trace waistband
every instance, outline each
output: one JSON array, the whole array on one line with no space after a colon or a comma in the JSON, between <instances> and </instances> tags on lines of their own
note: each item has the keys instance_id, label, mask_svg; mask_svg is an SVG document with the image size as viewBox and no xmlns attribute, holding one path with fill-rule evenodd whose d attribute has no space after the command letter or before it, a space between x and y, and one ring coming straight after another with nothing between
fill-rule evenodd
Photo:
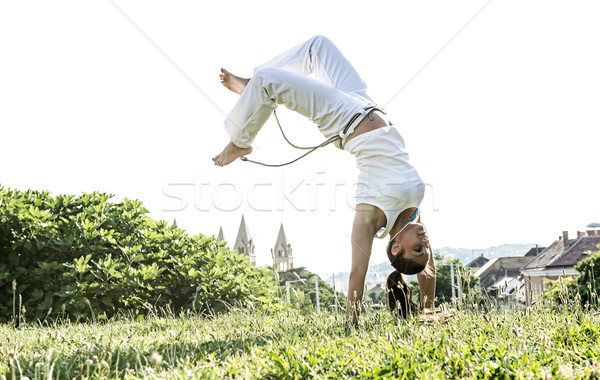
<instances>
[{"instance_id":1,"label":"waistband","mask_svg":"<svg viewBox=\"0 0 600 380\"><path fill-rule=\"evenodd\" d=\"M389 125L384 127L378 128L355 137L349 141L345 145L343 149L347 151L352 154L356 154L357 149L361 150L359 146L368 141L385 135L390 136L390 129L395 131L395 127Z\"/></svg>"},{"instance_id":2,"label":"waistband","mask_svg":"<svg viewBox=\"0 0 600 380\"><path fill-rule=\"evenodd\" d=\"M338 134L341 139L336 144L338 148L343 149L344 143L348 136L352 134L358 125L364 118L367 114L373 110L381 110L374 105L369 106L365 107L354 115L343 129Z\"/></svg>"}]
</instances>

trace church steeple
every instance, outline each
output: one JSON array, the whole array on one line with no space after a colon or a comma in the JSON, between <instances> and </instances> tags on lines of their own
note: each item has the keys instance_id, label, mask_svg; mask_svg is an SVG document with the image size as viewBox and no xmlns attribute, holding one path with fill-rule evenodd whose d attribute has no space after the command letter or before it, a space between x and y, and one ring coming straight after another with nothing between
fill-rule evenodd
<instances>
[{"instance_id":1,"label":"church steeple","mask_svg":"<svg viewBox=\"0 0 600 380\"><path fill-rule=\"evenodd\" d=\"M226 245L227 249L229 249L222 227L221 225L219 231L217 238L215 239L220 242L224 242Z\"/></svg>"},{"instance_id":2,"label":"church steeple","mask_svg":"<svg viewBox=\"0 0 600 380\"><path fill-rule=\"evenodd\" d=\"M285 271L293 268L293 261L291 244L289 242L284 229L283 224L281 224L278 236L273 251L273 263L275 270L280 271Z\"/></svg>"},{"instance_id":3,"label":"church steeple","mask_svg":"<svg viewBox=\"0 0 600 380\"><path fill-rule=\"evenodd\" d=\"M219 231L217 238L218 241L224 242L226 241L222 227L221 225Z\"/></svg>"},{"instance_id":4,"label":"church steeple","mask_svg":"<svg viewBox=\"0 0 600 380\"><path fill-rule=\"evenodd\" d=\"M246 224L243 214L242 217L235 244L233 248L235 250L239 253L248 257L249 264L256 266L255 246L254 245L249 231Z\"/></svg>"}]
</instances>

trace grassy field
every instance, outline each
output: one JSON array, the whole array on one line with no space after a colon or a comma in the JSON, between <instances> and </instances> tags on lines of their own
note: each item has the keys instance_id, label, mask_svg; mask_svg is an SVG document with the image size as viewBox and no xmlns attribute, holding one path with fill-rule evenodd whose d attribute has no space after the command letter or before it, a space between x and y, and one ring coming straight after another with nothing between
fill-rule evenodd
<instances>
[{"instance_id":1,"label":"grassy field","mask_svg":"<svg viewBox=\"0 0 600 380\"><path fill-rule=\"evenodd\" d=\"M466 310L455 311L453 317L445 322L427 323L418 318L407 320L393 319L386 311L371 311L366 314L357 328L346 325L343 316L329 313L302 314L291 310L269 313L233 309L228 313L216 316L152 316L140 321L124 318L101 323L76 323L31 324L18 328L0 324L0 379L41 378L274 378L454 378L600 378L600 314L571 308L559 310L539 307L533 309L483 313Z\"/></svg>"}]
</instances>

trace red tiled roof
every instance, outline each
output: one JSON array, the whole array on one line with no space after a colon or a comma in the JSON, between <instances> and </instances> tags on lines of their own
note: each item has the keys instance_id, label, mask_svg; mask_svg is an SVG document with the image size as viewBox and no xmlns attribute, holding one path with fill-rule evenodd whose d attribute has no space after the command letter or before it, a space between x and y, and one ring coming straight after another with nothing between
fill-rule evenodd
<instances>
[{"instance_id":1,"label":"red tiled roof","mask_svg":"<svg viewBox=\"0 0 600 380\"><path fill-rule=\"evenodd\" d=\"M587 252L592 251L597 251L600 243L600 236L584 236L577 239L575 243L568 247L568 248L563 254L553 261L548 264L547 267L572 267L588 256Z\"/></svg>"},{"instance_id":2,"label":"red tiled roof","mask_svg":"<svg viewBox=\"0 0 600 380\"><path fill-rule=\"evenodd\" d=\"M562 240L557 240L544 250L527 264L522 268L526 270L544 268L547 266L562 254L564 250L564 245ZM571 244L573 241L568 242Z\"/></svg>"}]
</instances>

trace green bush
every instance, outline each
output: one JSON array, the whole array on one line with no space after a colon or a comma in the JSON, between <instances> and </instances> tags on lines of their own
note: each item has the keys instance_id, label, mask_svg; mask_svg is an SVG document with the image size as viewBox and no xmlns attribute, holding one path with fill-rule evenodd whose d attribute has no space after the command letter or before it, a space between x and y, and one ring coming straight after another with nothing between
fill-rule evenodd
<instances>
[{"instance_id":1,"label":"green bush","mask_svg":"<svg viewBox=\"0 0 600 380\"><path fill-rule=\"evenodd\" d=\"M575 301L579 302L584 306L588 306L599 307L598 289L600 291L600 251L596 251L573 267L581 274L576 277L569 277L553 281L549 281L549 286L544 292L544 297L559 303L563 304Z\"/></svg>"},{"instance_id":2,"label":"green bush","mask_svg":"<svg viewBox=\"0 0 600 380\"><path fill-rule=\"evenodd\" d=\"M213 237L189 236L182 230L163 221L155 221L146 216L147 211L139 201L126 199L118 203L109 202L112 196L100 193L84 194L80 196L60 195L53 197L47 192L10 190L0 187L0 321L7 321L16 314L28 320L60 315L75 318L111 317L119 311L141 315L160 308L169 308L173 311L192 309L202 312L210 310L218 311L233 303L267 305L277 301L274 296L275 282L270 270L250 266L244 257L229 251Z\"/></svg>"}]
</instances>

